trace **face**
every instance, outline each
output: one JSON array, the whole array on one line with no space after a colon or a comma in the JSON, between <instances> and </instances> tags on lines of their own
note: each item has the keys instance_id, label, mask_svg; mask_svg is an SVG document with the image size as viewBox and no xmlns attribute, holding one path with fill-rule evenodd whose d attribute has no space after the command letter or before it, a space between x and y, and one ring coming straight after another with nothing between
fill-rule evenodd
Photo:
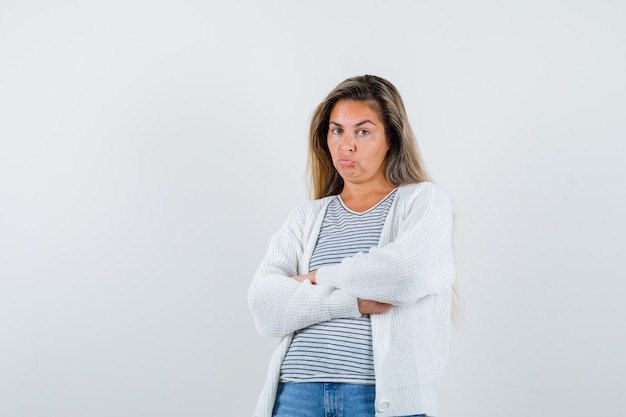
<instances>
[{"instance_id":1,"label":"face","mask_svg":"<svg viewBox=\"0 0 626 417\"><path fill-rule=\"evenodd\" d=\"M330 113L329 128L327 138L327 142L334 166L346 185L353 184L368 184L376 185L382 182L387 183L384 172L386 155L389 147L385 133L384 125L375 106L368 102L347 100L340 100L335 105Z\"/></svg>"}]
</instances>

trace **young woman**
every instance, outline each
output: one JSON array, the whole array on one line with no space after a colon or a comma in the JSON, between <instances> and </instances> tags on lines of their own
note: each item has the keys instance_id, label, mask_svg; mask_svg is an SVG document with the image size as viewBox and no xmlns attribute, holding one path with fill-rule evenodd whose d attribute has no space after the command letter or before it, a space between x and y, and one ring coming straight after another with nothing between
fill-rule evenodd
<instances>
[{"instance_id":1,"label":"young woman","mask_svg":"<svg viewBox=\"0 0 626 417\"><path fill-rule=\"evenodd\" d=\"M399 93L391 83L379 77L366 75L348 79L339 84L318 107L313 117L309 138L309 166L315 199L296 208L272 239L267 252L252 281L249 292L249 302L259 333L282 338L271 360L266 384L256 409L255 417L306 417L310 416L381 417L436 415L438 389L448 354L452 287L455 276L452 249L452 212L448 195L431 181L425 169Z\"/></svg>"}]
</instances>

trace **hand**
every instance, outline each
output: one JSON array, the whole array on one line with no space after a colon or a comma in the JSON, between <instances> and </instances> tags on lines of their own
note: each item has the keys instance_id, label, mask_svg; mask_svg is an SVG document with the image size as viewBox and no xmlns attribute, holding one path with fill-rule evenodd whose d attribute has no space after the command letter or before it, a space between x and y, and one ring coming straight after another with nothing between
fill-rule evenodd
<instances>
[{"instance_id":1,"label":"hand","mask_svg":"<svg viewBox=\"0 0 626 417\"><path fill-rule=\"evenodd\" d=\"M383 303L371 300L365 300L358 298L358 304L359 312L364 315L369 314L379 314L384 313L388 311L395 306L391 304Z\"/></svg>"},{"instance_id":2,"label":"hand","mask_svg":"<svg viewBox=\"0 0 626 417\"><path fill-rule=\"evenodd\" d=\"M306 280L309 280L312 284L316 284L316 278L315 280L316 272L317 271L314 271L308 274L292 276L291 278L297 280L297 281L302 282Z\"/></svg>"}]
</instances>

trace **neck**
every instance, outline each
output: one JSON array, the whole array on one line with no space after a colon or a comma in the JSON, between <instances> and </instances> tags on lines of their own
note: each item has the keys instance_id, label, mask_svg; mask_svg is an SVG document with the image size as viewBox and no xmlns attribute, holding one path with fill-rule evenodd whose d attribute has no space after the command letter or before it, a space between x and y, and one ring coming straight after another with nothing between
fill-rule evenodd
<instances>
[{"instance_id":1,"label":"neck","mask_svg":"<svg viewBox=\"0 0 626 417\"><path fill-rule=\"evenodd\" d=\"M340 195L345 204L351 209L355 211L364 211L374 206L383 198L392 191L396 187L385 181L375 185L369 184L356 184L346 183Z\"/></svg>"}]
</instances>

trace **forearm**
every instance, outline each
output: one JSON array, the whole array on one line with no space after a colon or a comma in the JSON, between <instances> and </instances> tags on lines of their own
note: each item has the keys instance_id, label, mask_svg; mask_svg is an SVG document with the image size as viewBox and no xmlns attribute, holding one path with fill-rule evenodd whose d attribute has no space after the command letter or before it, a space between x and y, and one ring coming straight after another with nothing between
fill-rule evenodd
<instances>
[{"instance_id":1,"label":"forearm","mask_svg":"<svg viewBox=\"0 0 626 417\"><path fill-rule=\"evenodd\" d=\"M261 334L269 336L281 336L311 325L336 318L356 317L360 315L356 296L352 296L341 290L323 285L314 285L306 281L301 283L291 278L280 275L256 276L249 290L249 304L258 330Z\"/></svg>"},{"instance_id":2,"label":"forearm","mask_svg":"<svg viewBox=\"0 0 626 417\"><path fill-rule=\"evenodd\" d=\"M454 268L451 261L443 259L439 262L435 262L411 269L401 268L396 267L391 259L382 263L378 261L371 263L356 256L352 261L347 261L341 264L319 270L317 276L317 282L340 289L357 298L370 300L397 305L410 304L428 295L439 293L449 288L454 280Z\"/></svg>"},{"instance_id":3,"label":"forearm","mask_svg":"<svg viewBox=\"0 0 626 417\"><path fill-rule=\"evenodd\" d=\"M441 214L442 209L438 207L427 207L421 211L418 217L410 220L410 225L392 242L383 247L373 248L367 253L360 253L336 265L323 267L318 270L315 278L317 283L339 288L356 297L399 305L415 302L426 295L437 293L451 287L454 277L454 270L452 262L451 223L444 206L444 215Z\"/></svg>"}]
</instances>

